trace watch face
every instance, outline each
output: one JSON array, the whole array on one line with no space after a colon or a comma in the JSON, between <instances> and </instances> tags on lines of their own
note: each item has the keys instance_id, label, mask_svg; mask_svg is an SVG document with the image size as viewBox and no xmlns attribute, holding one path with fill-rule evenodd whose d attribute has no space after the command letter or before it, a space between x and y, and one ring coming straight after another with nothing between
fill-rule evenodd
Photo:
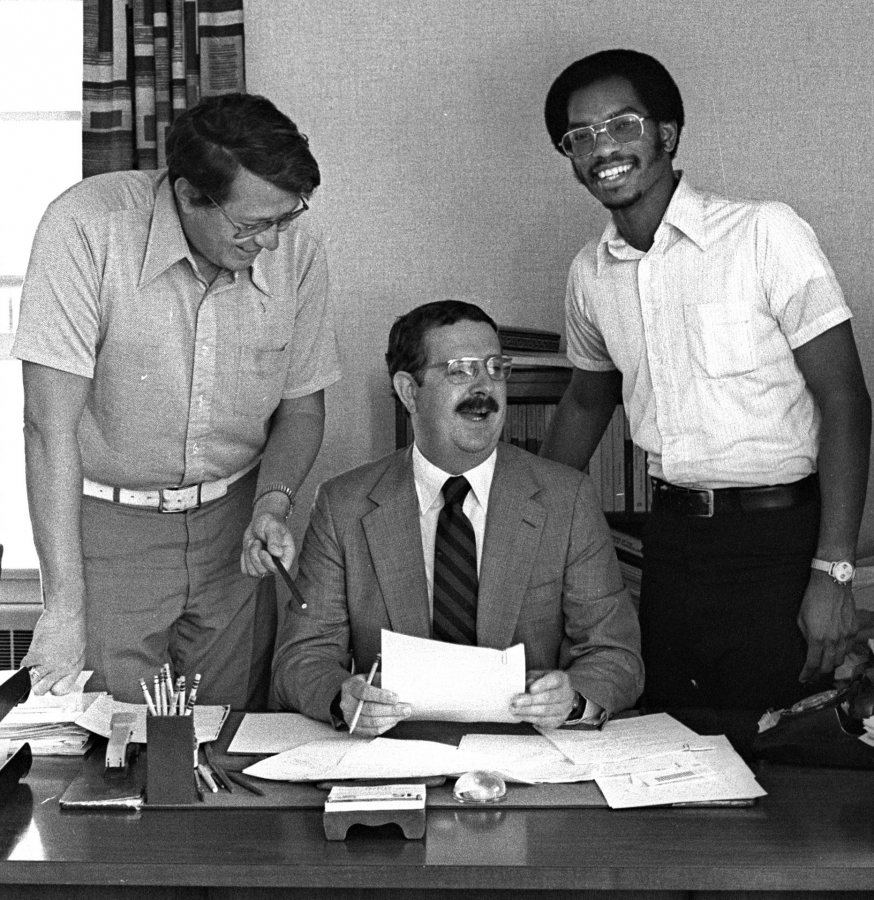
<instances>
[{"instance_id":1,"label":"watch face","mask_svg":"<svg viewBox=\"0 0 874 900\"><path fill-rule=\"evenodd\" d=\"M853 565L847 561L840 561L835 563L832 572L833 578L840 583L847 583L852 580L855 570Z\"/></svg>"}]
</instances>

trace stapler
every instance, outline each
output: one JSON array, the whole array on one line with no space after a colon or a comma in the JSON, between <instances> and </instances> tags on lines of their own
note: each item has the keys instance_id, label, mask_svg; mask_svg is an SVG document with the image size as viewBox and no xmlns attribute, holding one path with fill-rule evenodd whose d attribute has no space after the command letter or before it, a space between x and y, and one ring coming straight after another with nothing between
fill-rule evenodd
<instances>
[{"instance_id":1,"label":"stapler","mask_svg":"<svg viewBox=\"0 0 874 900\"><path fill-rule=\"evenodd\" d=\"M106 776L122 776L127 774L128 761L133 748L130 743L136 720L135 714L128 712L119 712L112 715L110 726L110 735L106 751L105 772Z\"/></svg>"}]
</instances>

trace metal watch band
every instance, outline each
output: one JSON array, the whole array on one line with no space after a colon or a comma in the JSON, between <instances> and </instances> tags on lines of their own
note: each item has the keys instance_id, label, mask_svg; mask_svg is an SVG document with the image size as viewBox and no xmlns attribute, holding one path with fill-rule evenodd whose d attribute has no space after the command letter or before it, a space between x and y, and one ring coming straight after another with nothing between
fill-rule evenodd
<instances>
[{"instance_id":1,"label":"metal watch band","mask_svg":"<svg viewBox=\"0 0 874 900\"><path fill-rule=\"evenodd\" d=\"M254 503L257 503L262 497L271 492L280 492L286 495L289 500L289 508L286 514L286 519L291 513L295 504L295 497L293 492L287 485L280 483L270 483L262 488L256 495Z\"/></svg>"}]
</instances>

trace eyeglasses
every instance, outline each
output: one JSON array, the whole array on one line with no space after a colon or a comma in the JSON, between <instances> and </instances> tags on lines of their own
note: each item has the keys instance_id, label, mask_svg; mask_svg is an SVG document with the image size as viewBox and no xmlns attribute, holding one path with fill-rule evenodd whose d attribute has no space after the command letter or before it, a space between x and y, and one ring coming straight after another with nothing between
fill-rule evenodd
<instances>
[{"instance_id":1,"label":"eyeglasses","mask_svg":"<svg viewBox=\"0 0 874 900\"><path fill-rule=\"evenodd\" d=\"M512 366L512 358L504 355L494 355L484 358L467 357L451 359L444 362L429 364L422 367L426 369L434 368L443 369L448 380L454 384L463 384L472 382L479 377L483 367L490 378L494 381L505 381L510 377Z\"/></svg>"},{"instance_id":2,"label":"eyeglasses","mask_svg":"<svg viewBox=\"0 0 874 900\"><path fill-rule=\"evenodd\" d=\"M572 158L584 158L589 156L594 152L598 134L606 133L610 139L617 143L623 144L632 142L641 138L644 132L643 121L652 117L628 113L611 118L592 126L584 126L570 130L562 138L560 144L563 153Z\"/></svg>"},{"instance_id":3,"label":"eyeglasses","mask_svg":"<svg viewBox=\"0 0 874 900\"><path fill-rule=\"evenodd\" d=\"M301 206L273 220L266 220L250 225L241 225L233 220L226 212L223 207L207 194L206 196L236 230L233 236L234 240L241 240L249 238L275 227L280 232L285 231L294 219L310 209L305 199L301 197Z\"/></svg>"}]
</instances>

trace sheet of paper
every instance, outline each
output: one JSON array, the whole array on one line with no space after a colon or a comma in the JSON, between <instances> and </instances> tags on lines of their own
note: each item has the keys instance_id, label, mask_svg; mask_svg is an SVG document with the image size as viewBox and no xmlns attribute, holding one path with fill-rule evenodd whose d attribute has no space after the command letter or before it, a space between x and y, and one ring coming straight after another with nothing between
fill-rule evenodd
<instances>
[{"instance_id":1,"label":"sheet of paper","mask_svg":"<svg viewBox=\"0 0 874 900\"><path fill-rule=\"evenodd\" d=\"M542 731L543 736L552 743L570 760L580 765L612 764L621 760L631 759L691 748L708 746L705 739L666 713L609 720L600 731L590 731L569 729L547 730Z\"/></svg>"},{"instance_id":2,"label":"sheet of paper","mask_svg":"<svg viewBox=\"0 0 874 900\"><path fill-rule=\"evenodd\" d=\"M83 714L76 719L76 724L103 737L109 737L112 714L118 712L129 712L134 714L136 720L131 740L136 743L146 743L146 730L147 708L144 704L132 704L114 700L110 694L101 695ZM196 737L199 743L206 743L217 739L230 708L229 706L211 705L195 706L193 714Z\"/></svg>"},{"instance_id":3,"label":"sheet of paper","mask_svg":"<svg viewBox=\"0 0 874 900\"><path fill-rule=\"evenodd\" d=\"M328 723L317 721L298 713L246 713L243 718L228 748L228 754L276 754L315 740L337 740L342 741L367 740L343 731L338 731Z\"/></svg>"},{"instance_id":4,"label":"sheet of paper","mask_svg":"<svg viewBox=\"0 0 874 900\"><path fill-rule=\"evenodd\" d=\"M505 650L467 646L418 638L382 630L381 684L383 688L396 692L402 702L412 705L412 719L469 722L518 722L509 709L510 699L525 690L525 663L524 646L519 644Z\"/></svg>"},{"instance_id":5,"label":"sheet of paper","mask_svg":"<svg viewBox=\"0 0 874 900\"><path fill-rule=\"evenodd\" d=\"M476 767L499 772L506 781L534 784L539 783L566 783L589 780L595 776L592 765L577 765L570 761L547 739L538 735L502 735L471 734L463 736L458 748L476 755L480 761Z\"/></svg>"},{"instance_id":6,"label":"sheet of paper","mask_svg":"<svg viewBox=\"0 0 874 900\"><path fill-rule=\"evenodd\" d=\"M697 737L697 741L707 745L707 750L692 750L626 761L627 772L608 776L596 776L596 781L611 808L623 808L695 802L742 800L764 796L766 792L755 779L754 775L724 736Z\"/></svg>"},{"instance_id":7,"label":"sheet of paper","mask_svg":"<svg viewBox=\"0 0 874 900\"><path fill-rule=\"evenodd\" d=\"M271 780L296 781L320 781L380 778L409 778L436 775L458 774L476 767L477 759L449 745L438 742L377 738L367 741L313 741L258 762L243 770L247 774Z\"/></svg>"},{"instance_id":8,"label":"sheet of paper","mask_svg":"<svg viewBox=\"0 0 874 900\"><path fill-rule=\"evenodd\" d=\"M18 725L26 723L71 722L84 711L85 705L83 694L84 688L93 673L89 669L79 674L71 691L62 695L56 695L49 693L37 696L32 691L23 703L19 703L4 720L4 724L14 723ZM15 674L17 670L0 670L0 684L4 683L8 678Z\"/></svg>"}]
</instances>

